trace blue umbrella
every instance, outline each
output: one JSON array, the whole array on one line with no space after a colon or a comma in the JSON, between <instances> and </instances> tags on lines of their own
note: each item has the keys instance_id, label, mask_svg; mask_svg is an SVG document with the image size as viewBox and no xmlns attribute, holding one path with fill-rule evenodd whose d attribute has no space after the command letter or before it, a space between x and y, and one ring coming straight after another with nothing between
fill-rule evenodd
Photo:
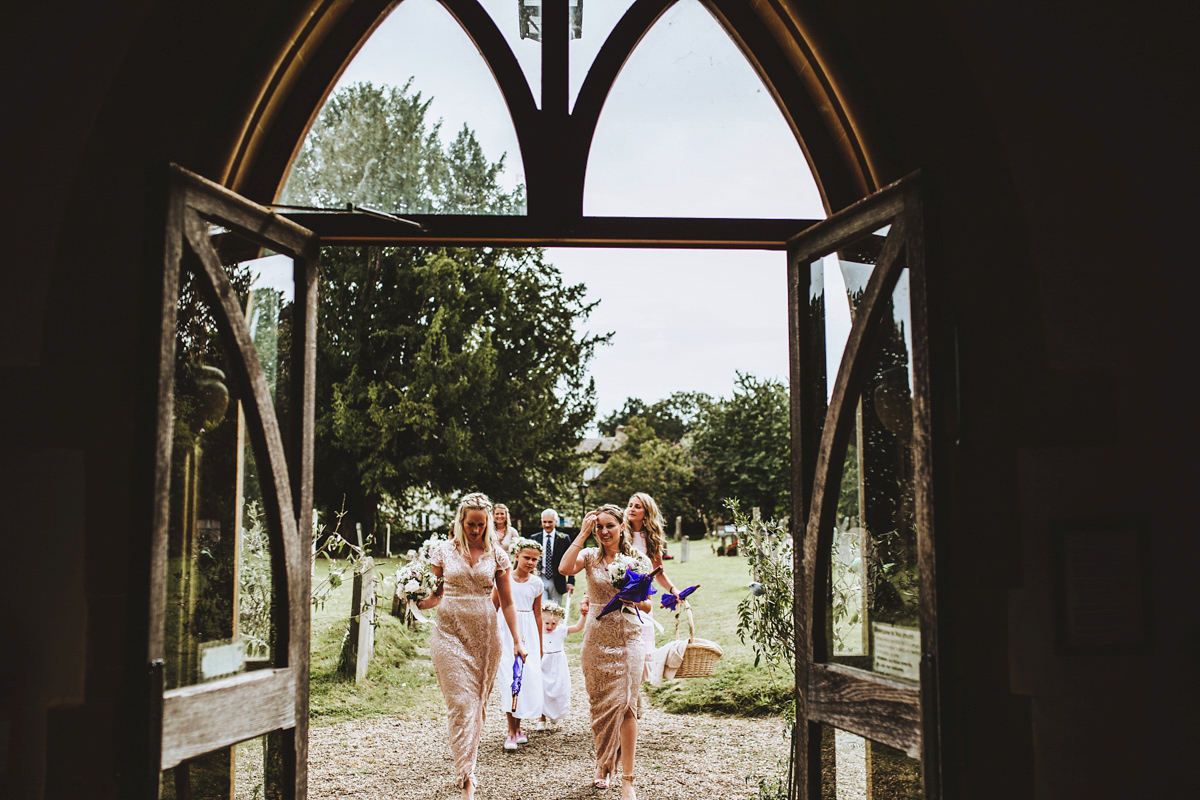
<instances>
[{"instance_id":1,"label":"blue umbrella","mask_svg":"<svg viewBox=\"0 0 1200 800\"><path fill-rule=\"evenodd\" d=\"M661 606L671 610L676 610L678 604L683 602L687 597L699 587L699 584L683 589L677 596L666 592L661 599Z\"/></svg>"},{"instance_id":2,"label":"blue umbrella","mask_svg":"<svg viewBox=\"0 0 1200 800\"><path fill-rule=\"evenodd\" d=\"M620 607L623 601L636 602L644 601L657 592L652 586L653 579L663 568L659 567L648 574L642 575L632 570L626 571L626 581L623 588L618 591L608 602L597 618L601 617ZM637 617L640 621L640 612Z\"/></svg>"},{"instance_id":3,"label":"blue umbrella","mask_svg":"<svg viewBox=\"0 0 1200 800\"><path fill-rule=\"evenodd\" d=\"M519 654L514 657L513 670L513 679L511 687L512 691L512 711L515 712L522 681L523 674L524 660Z\"/></svg>"}]
</instances>

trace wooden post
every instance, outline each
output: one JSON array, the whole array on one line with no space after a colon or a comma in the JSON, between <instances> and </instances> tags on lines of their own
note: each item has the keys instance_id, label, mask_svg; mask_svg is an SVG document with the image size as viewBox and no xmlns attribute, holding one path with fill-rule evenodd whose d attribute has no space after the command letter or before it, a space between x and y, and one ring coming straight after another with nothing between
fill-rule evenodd
<instances>
[{"instance_id":1,"label":"wooden post","mask_svg":"<svg viewBox=\"0 0 1200 800\"><path fill-rule=\"evenodd\" d=\"M363 546L362 523L356 523L355 526L356 531L357 545L361 553Z\"/></svg>"},{"instance_id":2,"label":"wooden post","mask_svg":"<svg viewBox=\"0 0 1200 800\"><path fill-rule=\"evenodd\" d=\"M357 683L365 678L373 652L374 638L375 586L375 569L372 557L365 557L355 572L353 583L351 615L349 630L343 652L342 664L346 675L353 678Z\"/></svg>"},{"instance_id":3,"label":"wooden post","mask_svg":"<svg viewBox=\"0 0 1200 800\"><path fill-rule=\"evenodd\" d=\"M682 516L677 516L675 519L675 537L676 541L681 541L683 537L682 530Z\"/></svg>"},{"instance_id":4,"label":"wooden post","mask_svg":"<svg viewBox=\"0 0 1200 800\"><path fill-rule=\"evenodd\" d=\"M392 557L390 546L391 534L391 525L389 521L386 525L386 540L385 553L388 558Z\"/></svg>"},{"instance_id":5,"label":"wooden post","mask_svg":"<svg viewBox=\"0 0 1200 800\"><path fill-rule=\"evenodd\" d=\"M761 513L759 507L752 507L752 513L753 523L751 527L753 529L749 532L752 537L755 545L755 550L760 553L763 553L761 531L762 527L761 522Z\"/></svg>"},{"instance_id":6,"label":"wooden post","mask_svg":"<svg viewBox=\"0 0 1200 800\"><path fill-rule=\"evenodd\" d=\"M684 538L681 543L681 563L687 563L689 559L689 547L690 543L688 539Z\"/></svg>"}]
</instances>

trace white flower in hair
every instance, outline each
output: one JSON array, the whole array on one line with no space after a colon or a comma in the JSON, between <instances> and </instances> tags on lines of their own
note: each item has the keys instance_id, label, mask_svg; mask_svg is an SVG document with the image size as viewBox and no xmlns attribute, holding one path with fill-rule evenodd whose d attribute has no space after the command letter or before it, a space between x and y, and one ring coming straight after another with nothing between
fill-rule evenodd
<instances>
[{"instance_id":1,"label":"white flower in hair","mask_svg":"<svg viewBox=\"0 0 1200 800\"><path fill-rule=\"evenodd\" d=\"M509 555L515 559L522 550L529 549L535 550L540 554L544 552L542 544L540 542L524 537L518 537L512 541L509 547Z\"/></svg>"}]
</instances>

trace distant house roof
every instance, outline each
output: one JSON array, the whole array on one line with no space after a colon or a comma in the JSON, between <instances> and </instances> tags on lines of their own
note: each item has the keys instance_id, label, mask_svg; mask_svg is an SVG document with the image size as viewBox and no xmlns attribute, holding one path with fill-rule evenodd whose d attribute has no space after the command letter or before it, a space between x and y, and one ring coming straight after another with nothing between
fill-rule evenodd
<instances>
[{"instance_id":1,"label":"distant house roof","mask_svg":"<svg viewBox=\"0 0 1200 800\"><path fill-rule=\"evenodd\" d=\"M611 437L588 437L580 441L576 448L576 453L593 453L600 462L606 461L610 453L625 443L627 437L624 431L624 426L617 426L616 435Z\"/></svg>"}]
</instances>

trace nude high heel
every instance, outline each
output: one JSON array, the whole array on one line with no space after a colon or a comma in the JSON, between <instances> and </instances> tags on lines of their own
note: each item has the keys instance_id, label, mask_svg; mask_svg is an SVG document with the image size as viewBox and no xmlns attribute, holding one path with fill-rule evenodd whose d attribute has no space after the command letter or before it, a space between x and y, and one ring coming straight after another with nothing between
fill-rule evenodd
<instances>
[{"instance_id":1,"label":"nude high heel","mask_svg":"<svg viewBox=\"0 0 1200 800\"><path fill-rule=\"evenodd\" d=\"M635 781L634 775L624 775L622 778L622 793L621 800L636 800L636 793L633 785ZM625 784L627 781L629 792L627 796L625 792Z\"/></svg>"}]
</instances>

